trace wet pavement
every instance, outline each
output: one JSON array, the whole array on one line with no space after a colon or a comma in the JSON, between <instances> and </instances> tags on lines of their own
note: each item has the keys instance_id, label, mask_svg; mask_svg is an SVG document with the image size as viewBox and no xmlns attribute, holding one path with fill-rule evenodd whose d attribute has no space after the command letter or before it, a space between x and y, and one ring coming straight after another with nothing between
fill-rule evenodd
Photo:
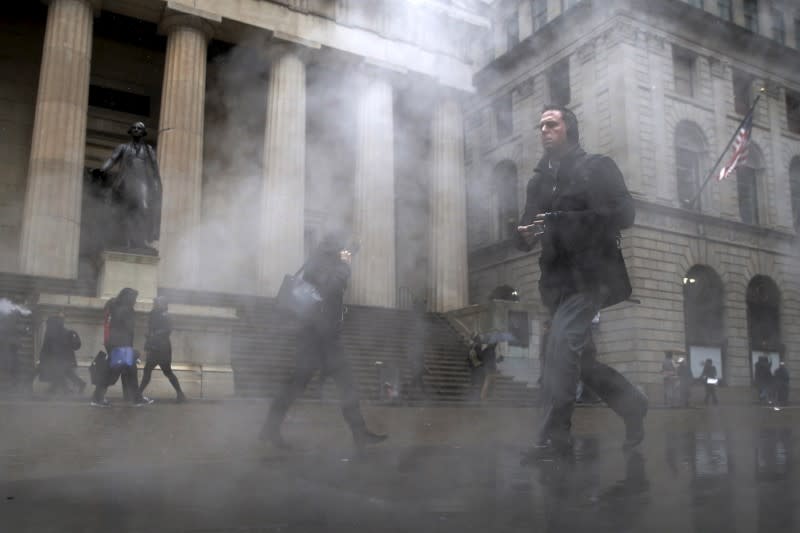
<instances>
[{"instance_id":1,"label":"wet pavement","mask_svg":"<svg viewBox=\"0 0 800 533\"><path fill-rule=\"evenodd\" d=\"M192 403L188 405L157 404L146 408L90 409L82 403L0 402L0 474L0 529L11 532L321 532L325 531L548 532L783 532L800 531L800 472L794 463L800 456L797 426L800 408L774 410L755 407L651 411L647 421L647 439L635 452L621 451L622 425L606 408L580 408L575 415L575 456L521 467L521 456L533 439L536 409L424 408L366 407L370 425L392 433L390 441L353 460L345 427L335 406L314 404L297 405L285 426L286 438L301 447L293 452L278 452L258 443L256 437L267 403L259 402Z\"/></svg>"}]
</instances>

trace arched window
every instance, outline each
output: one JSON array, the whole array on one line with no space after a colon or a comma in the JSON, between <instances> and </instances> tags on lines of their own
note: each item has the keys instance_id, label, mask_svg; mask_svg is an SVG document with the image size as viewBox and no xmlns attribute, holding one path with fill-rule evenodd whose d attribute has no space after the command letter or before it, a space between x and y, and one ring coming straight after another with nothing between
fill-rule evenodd
<instances>
[{"instance_id":1,"label":"arched window","mask_svg":"<svg viewBox=\"0 0 800 533\"><path fill-rule=\"evenodd\" d=\"M680 206L686 208L699 208L699 198L692 207L692 201L699 188L702 177L702 173L705 169L705 159L707 151L707 143L701 129L694 123L687 121L682 121L677 126L675 132L675 159L677 194Z\"/></svg>"},{"instance_id":2,"label":"arched window","mask_svg":"<svg viewBox=\"0 0 800 533\"><path fill-rule=\"evenodd\" d=\"M706 266L696 265L689 270L683 280L685 330L687 350L693 375L699 378L705 359L711 359L716 367L721 380L724 380L725 372L722 361L724 341L723 317L724 313L724 294L722 281L714 270Z\"/></svg>"},{"instance_id":3,"label":"arched window","mask_svg":"<svg viewBox=\"0 0 800 533\"><path fill-rule=\"evenodd\" d=\"M794 225L795 231L800 231L800 156L796 156L792 160L790 164L789 174L790 178L790 183L791 201Z\"/></svg>"},{"instance_id":4,"label":"arched window","mask_svg":"<svg viewBox=\"0 0 800 533\"><path fill-rule=\"evenodd\" d=\"M758 205L759 201L758 194L758 182L763 173L763 158L760 150L754 143L750 143L747 152L747 161L736 169L737 179L737 189L739 209L741 220L748 224L758 224L759 218Z\"/></svg>"},{"instance_id":5,"label":"arched window","mask_svg":"<svg viewBox=\"0 0 800 533\"><path fill-rule=\"evenodd\" d=\"M758 275L753 277L748 285L746 294L748 334L751 359L751 374L754 370L755 364L760 357L765 357L771 361L773 370L776 369L782 356L783 348L780 329L780 290L774 281L766 276Z\"/></svg>"},{"instance_id":6,"label":"arched window","mask_svg":"<svg viewBox=\"0 0 800 533\"><path fill-rule=\"evenodd\" d=\"M495 168L493 172L492 181L495 192L498 226L498 240L502 240L509 239L515 234L519 216L518 195L518 181L516 165L510 161L506 160L499 163Z\"/></svg>"}]
</instances>

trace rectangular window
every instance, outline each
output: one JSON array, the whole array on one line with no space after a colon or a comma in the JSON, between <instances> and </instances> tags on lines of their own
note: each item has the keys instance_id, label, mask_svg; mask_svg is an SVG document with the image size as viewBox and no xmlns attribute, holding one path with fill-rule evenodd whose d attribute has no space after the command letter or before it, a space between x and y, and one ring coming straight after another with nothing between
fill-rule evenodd
<instances>
[{"instance_id":1,"label":"rectangular window","mask_svg":"<svg viewBox=\"0 0 800 533\"><path fill-rule=\"evenodd\" d=\"M688 209L692 208L692 203L698 186L699 178L699 164L698 155L694 152L685 148L680 147L676 147L676 165L677 187L678 198L681 206Z\"/></svg>"},{"instance_id":2,"label":"rectangular window","mask_svg":"<svg viewBox=\"0 0 800 533\"><path fill-rule=\"evenodd\" d=\"M555 104L564 106L568 105L571 99L570 84L569 58L565 58L554 65L550 69L547 76L548 80L549 94L550 102Z\"/></svg>"},{"instance_id":3,"label":"rectangular window","mask_svg":"<svg viewBox=\"0 0 800 533\"><path fill-rule=\"evenodd\" d=\"M757 0L744 0L743 5L744 20L745 22L745 28L757 34L759 30L758 11L758 4Z\"/></svg>"},{"instance_id":4,"label":"rectangular window","mask_svg":"<svg viewBox=\"0 0 800 533\"><path fill-rule=\"evenodd\" d=\"M675 92L681 95L692 97L694 92L694 75L695 58L691 53L677 48L673 48L673 58L674 74Z\"/></svg>"},{"instance_id":5,"label":"rectangular window","mask_svg":"<svg viewBox=\"0 0 800 533\"><path fill-rule=\"evenodd\" d=\"M496 99L493 106L495 117L497 136L498 140L507 138L513 134L513 124L512 103L511 94L509 93Z\"/></svg>"},{"instance_id":6,"label":"rectangular window","mask_svg":"<svg viewBox=\"0 0 800 533\"><path fill-rule=\"evenodd\" d=\"M733 75L734 108L736 113L740 115L745 115L748 111L752 102L752 89L753 77L747 74L734 70Z\"/></svg>"},{"instance_id":7,"label":"rectangular window","mask_svg":"<svg viewBox=\"0 0 800 533\"><path fill-rule=\"evenodd\" d=\"M689 5L690 5L696 8L703 9L703 0L688 0Z\"/></svg>"},{"instance_id":8,"label":"rectangular window","mask_svg":"<svg viewBox=\"0 0 800 533\"><path fill-rule=\"evenodd\" d=\"M739 205L739 209L742 222L749 224L758 224L758 218L756 174L755 168L747 167L739 167L737 170L737 186Z\"/></svg>"},{"instance_id":9,"label":"rectangular window","mask_svg":"<svg viewBox=\"0 0 800 533\"><path fill-rule=\"evenodd\" d=\"M800 93L788 90L786 90L785 99L787 119L787 123L789 131L800 134Z\"/></svg>"},{"instance_id":10,"label":"rectangular window","mask_svg":"<svg viewBox=\"0 0 800 533\"><path fill-rule=\"evenodd\" d=\"M785 44L786 40L786 31L783 11L776 9L771 10L772 28L772 38L782 44Z\"/></svg>"},{"instance_id":11,"label":"rectangular window","mask_svg":"<svg viewBox=\"0 0 800 533\"><path fill-rule=\"evenodd\" d=\"M732 12L732 0L718 0L717 4L718 6L718 13L719 17L727 21L731 22L733 21Z\"/></svg>"},{"instance_id":12,"label":"rectangular window","mask_svg":"<svg viewBox=\"0 0 800 533\"><path fill-rule=\"evenodd\" d=\"M515 12L506 19L505 24L507 40L507 49L510 50L514 47L519 43L519 27L518 16L516 12Z\"/></svg>"},{"instance_id":13,"label":"rectangular window","mask_svg":"<svg viewBox=\"0 0 800 533\"><path fill-rule=\"evenodd\" d=\"M532 7L531 5L533 33L537 31L546 25L547 21L547 0L532 0Z\"/></svg>"},{"instance_id":14,"label":"rectangular window","mask_svg":"<svg viewBox=\"0 0 800 533\"><path fill-rule=\"evenodd\" d=\"M581 0L562 0L562 13L573 7L578 4Z\"/></svg>"}]
</instances>

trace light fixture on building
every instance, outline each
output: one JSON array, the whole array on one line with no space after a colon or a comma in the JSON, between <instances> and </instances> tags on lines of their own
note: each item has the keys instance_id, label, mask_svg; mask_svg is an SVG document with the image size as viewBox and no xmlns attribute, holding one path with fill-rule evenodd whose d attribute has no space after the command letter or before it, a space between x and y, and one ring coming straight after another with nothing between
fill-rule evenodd
<instances>
[{"instance_id":1,"label":"light fixture on building","mask_svg":"<svg viewBox=\"0 0 800 533\"><path fill-rule=\"evenodd\" d=\"M691 284L695 284L697 280L694 278L683 277L683 283L684 285Z\"/></svg>"}]
</instances>

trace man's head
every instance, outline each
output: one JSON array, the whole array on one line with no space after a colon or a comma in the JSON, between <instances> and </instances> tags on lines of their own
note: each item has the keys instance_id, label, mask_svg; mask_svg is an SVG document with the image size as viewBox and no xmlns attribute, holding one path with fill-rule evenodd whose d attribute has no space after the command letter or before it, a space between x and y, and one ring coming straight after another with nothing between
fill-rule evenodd
<instances>
[{"instance_id":1,"label":"man's head","mask_svg":"<svg viewBox=\"0 0 800 533\"><path fill-rule=\"evenodd\" d=\"M147 136L147 131L146 127L143 122L137 122L132 124L128 131L128 134L135 138L141 138Z\"/></svg>"},{"instance_id":2,"label":"man's head","mask_svg":"<svg viewBox=\"0 0 800 533\"><path fill-rule=\"evenodd\" d=\"M546 105L543 109L539 125L540 129L542 144L545 151L548 155L558 155L562 154L570 147L579 143L579 132L577 119L573 112L564 106L554 105Z\"/></svg>"}]
</instances>

